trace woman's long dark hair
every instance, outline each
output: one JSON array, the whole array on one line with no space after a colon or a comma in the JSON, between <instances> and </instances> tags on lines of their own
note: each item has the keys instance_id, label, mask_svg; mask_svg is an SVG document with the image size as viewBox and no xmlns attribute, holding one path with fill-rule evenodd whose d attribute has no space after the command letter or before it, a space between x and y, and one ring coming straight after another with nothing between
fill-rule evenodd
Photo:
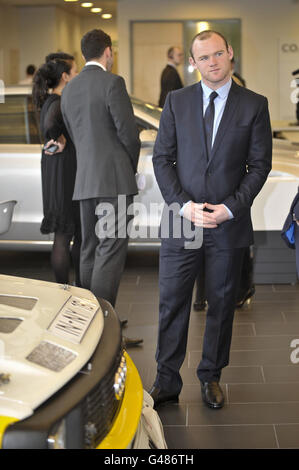
<instances>
[{"instance_id":1,"label":"woman's long dark hair","mask_svg":"<svg viewBox=\"0 0 299 470\"><path fill-rule=\"evenodd\" d=\"M57 87L61 79L63 73L65 72L69 74L73 65L74 57L68 54L64 53L51 53L46 57L45 62L36 72L34 76L32 94L33 98L33 102L38 112L42 107L48 95L49 90Z\"/></svg>"}]
</instances>

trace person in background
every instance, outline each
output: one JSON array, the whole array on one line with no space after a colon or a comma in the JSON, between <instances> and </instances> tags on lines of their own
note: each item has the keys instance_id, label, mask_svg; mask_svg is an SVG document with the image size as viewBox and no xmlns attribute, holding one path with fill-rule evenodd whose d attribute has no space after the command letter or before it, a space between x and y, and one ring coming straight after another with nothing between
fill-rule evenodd
<instances>
[{"instance_id":1,"label":"person in background","mask_svg":"<svg viewBox=\"0 0 299 470\"><path fill-rule=\"evenodd\" d=\"M239 86L241 86L246 87L246 83L244 79L235 71L235 61L234 56L231 61L232 73L232 77Z\"/></svg>"},{"instance_id":2,"label":"person in background","mask_svg":"<svg viewBox=\"0 0 299 470\"><path fill-rule=\"evenodd\" d=\"M76 171L76 155L75 148L63 121L60 104L62 90L77 74L77 67L73 56L63 53L54 53L46 56L46 61L37 71L34 77L33 90L33 102L40 115L40 127L42 135L46 144L42 151L41 169L42 185L43 209L44 215L40 229L43 234L54 233L54 241L51 256L51 262L56 282L68 285L71 262L72 258L75 274L75 285L80 287L80 278L79 265L81 240L80 211L78 202L72 201ZM52 154L47 150L53 143L58 145L57 153Z\"/></svg>"},{"instance_id":3,"label":"person in background","mask_svg":"<svg viewBox=\"0 0 299 470\"><path fill-rule=\"evenodd\" d=\"M167 95L169 91L175 90L183 88L183 84L179 74L177 68L182 62L184 57L183 52L181 48L173 46L168 49L167 54L168 62L161 75L161 89L159 101L159 107L163 108L165 101Z\"/></svg>"},{"instance_id":4,"label":"person in background","mask_svg":"<svg viewBox=\"0 0 299 470\"><path fill-rule=\"evenodd\" d=\"M20 85L31 85L33 84L33 80L36 69L35 65L30 64L30 65L27 66L26 71L26 78L20 81L19 84Z\"/></svg>"}]
</instances>

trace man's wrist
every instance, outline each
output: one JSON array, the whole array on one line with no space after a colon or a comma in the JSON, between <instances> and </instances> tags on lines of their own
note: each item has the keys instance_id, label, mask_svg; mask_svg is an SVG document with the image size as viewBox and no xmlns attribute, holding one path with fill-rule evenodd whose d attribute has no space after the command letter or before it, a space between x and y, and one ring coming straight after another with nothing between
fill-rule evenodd
<instances>
[{"instance_id":1,"label":"man's wrist","mask_svg":"<svg viewBox=\"0 0 299 470\"><path fill-rule=\"evenodd\" d=\"M179 212L179 215L183 216L184 214L184 210L186 206L192 202L191 200L189 201L185 203L184 203Z\"/></svg>"}]
</instances>

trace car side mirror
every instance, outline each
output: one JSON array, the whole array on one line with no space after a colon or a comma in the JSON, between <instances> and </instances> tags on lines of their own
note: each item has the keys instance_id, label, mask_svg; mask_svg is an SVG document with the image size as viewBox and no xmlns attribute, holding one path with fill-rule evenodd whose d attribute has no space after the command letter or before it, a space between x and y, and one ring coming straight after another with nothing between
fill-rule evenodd
<instances>
[{"instance_id":1,"label":"car side mirror","mask_svg":"<svg viewBox=\"0 0 299 470\"><path fill-rule=\"evenodd\" d=\"M141 131L139 135L141 142L141 147L150 147L154 145L157 135L157 130L151 129L145 129Z\"/></svg>"}]
</instances>

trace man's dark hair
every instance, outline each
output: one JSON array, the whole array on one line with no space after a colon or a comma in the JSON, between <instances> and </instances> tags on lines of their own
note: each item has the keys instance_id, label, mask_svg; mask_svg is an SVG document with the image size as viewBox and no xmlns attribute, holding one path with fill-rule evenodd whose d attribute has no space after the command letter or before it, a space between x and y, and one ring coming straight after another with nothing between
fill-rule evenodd
<instances>
[{"instance_id":1,"label":"man's dark hair","mask_svg":"<svg viewBox=\"0 0 299 470\"><path fill-rule=\"evenodd\" d=\"M99 58L103 55L104 51L107 47L112 47L111 37L103 31L99 29L95 29L86 33L83 37L81 41L81 50L84 57L87 62L92 59Z\"/></svg>"},{"instance_id":2,"label":"man's dark hair","mask_svg":"<svg viewBox=\"0 0 299 470\"><path fill-rule=\"evenodd\" d=\"M31 64L27 66L26 71L27 75L34 75L35 71L36 71L36 67L33 65Z\"/></svg>"},{"instance_id":3,"label":"man's dark hair","mask_svg":"<svg viewBox=\"0 0 299 470\"><path fill-rule=\"evenodd\" d=\"M197 40L203 40L208 39L214 34L215 34L221 37L223 40L225 44L226 49L228 50L228 43L225 37L220 33L216 31L212 30L205 30L201 32L197 34L196 34L192 40L190 48L190 55L194 60L193 53L193 45L196 39Z\"/></svg>"},{"instance_id":4,"label":"man's dark hair","mask_svg":"<svg viewBox=\"0 0 299 470\"><path fill-rule=\"evenodd\" d=\"M167 57L169 58L173 58L174 48L175 50L174 46L172 46L168 49L167 53Z\"/></svg>"}]
</instances>

